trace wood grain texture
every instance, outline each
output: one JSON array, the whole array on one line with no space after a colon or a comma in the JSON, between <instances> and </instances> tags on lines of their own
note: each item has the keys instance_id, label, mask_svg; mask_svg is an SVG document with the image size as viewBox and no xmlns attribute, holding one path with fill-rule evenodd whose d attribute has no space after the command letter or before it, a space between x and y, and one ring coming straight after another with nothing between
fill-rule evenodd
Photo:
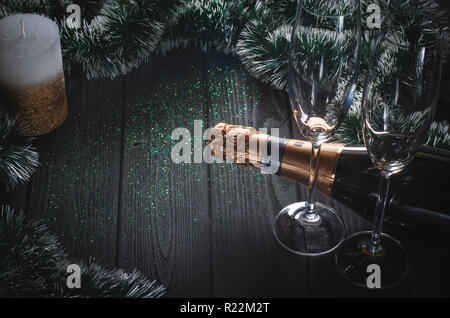
<instances>
[{"instance_id":1,"label":"wood grain texture","mask_svg":"<svg viewBox=\"0 0 450 318\"><path fill-rule=\"evenodd\" d=\"M185 127L192 133L194 120L202 120L206 129L220 121L255 127L280 128L280 136L288 138L302 138L292 119L286 93L270 88L247 75L237 59L214 52L203 53L193 50L183 50L153 59L128 76L113 80L87 80L76 74L67 79L70 116L63 126L36 141L42 165L29 184L21 187L14 193L0 193L0 203L7 203L17 208L25 208L29 218L43 218L68 250L72 258L87 260L92 256L97 262L131 270L137 268L150 278L162 282L168 289L167 297L276 297L335 296L339 297L412 296L449 296L450 275L446 271L450 262L450 254L444 243L428 242L421 237L401 238L410 254L412 267L409 279L398 288L374 292L355 287L337 273L333 253L322 257L308 258L289 253L277 244L272 233L273 218L286 205L306 199L306 186L297 185L278 176L262 175L254 169L228 164L173 163L170 154L176 142L169 139L174 128ZM334 207L344 220L348 235L357 231L370 229L370 222L363 220L354 212L325 195L318 194L318 201Z\"/></svg>"},{"instance_id":2,"label":"wood grain texture","mask_svg":"<svg viewBox=\"0 0 450 318\"><path fill-rule=\"evenodd\" d=\"M127 77L126 88L125 125L123 151L122 186L121 196L118 256L118 266L128 269L138 268L151 278L159 280L168 290L167 297L205 297L211 294L210 261L210 230L207 167L200 163L173 163L171 157L171 149L177 142L170 140L172 131L179 127L186 127L192 134L194 120L204 120L206 104L203 55L197 51L175 51L165 58L157 59Z\"/></svg>"},{"instance_id":3,"label":"wood grain texture","mask_svg":"<svg viewBox=\"0 0 450 318\"><path fill-rule=\"evenodd\" d=\"M274 216L286 205L295 201L295 184L274 176L262 175L255 169L241 167L231 164L214 164L210 166L212 236L211 241L212 265L214 281L213 297L299 297L309 295L309 290L305 259L288 253L278 246L272 233L272 224ZM283 124L287 116L285 95L259 83L245 74L241 65L235 59L211 51L207 54L208 76L208 85L209 127L220 121L259 128L282 127L280 134L285 137L289 137L289 132Z\"/></svg>"},{"instance_id":4,"label":"wood grain texture","mask_svg":"<svg viewBox=\"0 0 450 318\"><path fill-rule=\"evenodd\" d=\"M429 239L420 235L416 235L408 240L406 247L409 254L410 262L410 284L412 292L412 296L417 297L450 297L450 276L449 272L450 262L450 250L448 247L448 240L437 241Z\"/></svg>"},{"instance_id":5,"label":"wood grain texture","mask_svg":"<svg viewBox=\"0 0 450 318\"><path fill-rule=\"evenodd\" d=\"M69 116L64 124L51 133L39 138L36 144L40 155L41 166L32 179L29 192L27 217L43 219L49 226L53 233L57 235L73 259L94 260L106 265L114 265L117 222L118 195L120 179L120 133L122 109L122 93L123 83L120 78L114 81L104 80L87 81L79 76L75 75L67 80L68 84Z\"/></svg>"},{"instance_id":6,"label":"wood grain texture","mask_svg":"<svg viewBox=\"0 0 450 318\"><path fill-rule=\"evenodd\" d=\"M309 258L311 283L313 287L312 296L317 297L406 297L411 295L408 280L400 285L389 289L381 290L369 290L358 287L349 282L338 272L335 261L336 252L332 252L323 256ZM317 201L323 203L333 208L341 217L346 228L347 236L357 232L371 230L371 223L363 219L348 208L336 201L320 193L317 197ZM306 198L307 192L306 187L301 187L301 197Z\"/></svg>"}]
</instances>

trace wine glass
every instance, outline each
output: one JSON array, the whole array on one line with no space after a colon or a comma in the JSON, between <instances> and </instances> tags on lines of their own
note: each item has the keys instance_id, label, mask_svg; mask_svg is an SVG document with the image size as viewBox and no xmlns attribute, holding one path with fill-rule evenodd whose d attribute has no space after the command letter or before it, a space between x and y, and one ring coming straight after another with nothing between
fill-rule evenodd
<instances>
[{"instance_id":1,"label":"wine glass","mask_svg":"<svg viewBox=\"0 0 450 318\"><path fill-rule=\"evenodd\" d=\"M364 141L371 160L381 173L372 231L360 232L352 235L343 242L336 253L336 260L339 271L352 282L360 287L385 288L398 284L407 276L409 265L407 253L399 241L391 236L382 232L382 227L389 189L390 177L401 171L412 161L419 146L424 143L435 112L440 83L442 64L443 41L439 39L428 43L422 41L410 42L378 32L376 39L372 41L370 64L365 80L362 110L362 121Z\"/></svg>"},{"instance_id":2,"label":"wine glass","mask_svg":"<svg viewBox=\"0 0 450 318\"><path fill-rule=\"evenodd\" d=\"M309 188L307 201L292 204L283 209L275 218L273 228L276 239L286 249L297 254L310 256L326 254L336 248L344 240L345 230L342 220L331 207L316 202L316 192L319 176L319 165L321 144L331 139L346 115L354 97L359 71L361 49L360 0L299 0L291 38L288 72L288 88L290 102L295 120L304 137L312 143L312 153L310 164ZM323 188L319 181L319 189Z\"/></svg>"}]
</instances>

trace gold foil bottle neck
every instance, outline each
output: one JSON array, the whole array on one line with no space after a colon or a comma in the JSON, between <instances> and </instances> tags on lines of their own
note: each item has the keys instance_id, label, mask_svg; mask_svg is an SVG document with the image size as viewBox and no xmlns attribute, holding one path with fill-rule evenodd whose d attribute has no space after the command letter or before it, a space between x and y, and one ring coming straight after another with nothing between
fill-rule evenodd
<instances>
[{"instance_id":1,"label":"gold foil bottle neck","mask_svg":"<svg viewBox=\"0 0 450 318\"><path fill-rule=\"evenodd\" d=\"M242 165L259 167L261 156L258 150L253 152L246 144L245 153L238 153L235 147L233 153L227 153L226 143L230 141L231 136L235 140L248 136L247 141L254 137L258 141L267 142L270 136L259 132L255 128L223 123L219 123L212 128L213 134L222 136L222 140L210 140L213 151L223 153L224 158L228 158L227 162L234 162ZM310 161L312 150L312 144L307 141L289 139L283 149L280 148L280 157L281 161L279 174L296 182L301 184L308 185L310 171ZM324 143L321 147L320 164L317 185L317 190L331 196L337 164L341 153L346 144L330 143ZM277 140L275 136L270 140ZM252 160L257 164L252 164Z\"/></svg>"},{"instance_id":2,"label":"gold foil bottle neck","mask_svg":"<svg viewBox=\"0 0 450 318\"><path fill-rule=\"evenodd\" d=\"M291 139L287 144L284 153L281 166L281 175L294 181L308 186L310 170L310 161L312 150L312 143L305 141ZM321 145L320 163L317 184L317 189L327 195L331 195L335 177L336 169L340 154L345 146L345 144L325 143Z\"/></svg>"},{"instance_id":3,"label":"gold foil bottle neck","mask_svg":"<svg viewBox=\"0 0 450 318\"><path fill-rule=\"evenodd\" d=\"M258 168L261 161L261 155L258 147L252 148L249 144L258 145L268 141L269 135L258 132L255 128L223 123L217 123L211 130L209 142L213 154L217 154L222 153L224 161L246 166L254 166ZM238 144L240 141L245 142L244 147L245 151L238 151ZM231 152L227 151L227 147L234 150ZM221 136L221 139L215 139L215 136Z\"/></svg>"}]
</instances>

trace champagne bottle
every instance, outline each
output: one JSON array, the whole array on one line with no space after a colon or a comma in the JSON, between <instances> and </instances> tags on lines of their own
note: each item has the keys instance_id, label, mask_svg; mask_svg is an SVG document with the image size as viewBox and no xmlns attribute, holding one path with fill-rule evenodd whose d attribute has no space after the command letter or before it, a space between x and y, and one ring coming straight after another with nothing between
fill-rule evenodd
<instances>
[{"instance_id":1,"label":"champagne bottle","mask_svg":"<svg viewBox=\"0 0 450 318\"><path fill-rule=\"evenodd\" d=\"M448 190L448 179L450 175L450 152L443 150L427 147L421 147L414 160L397 176L392 178L390 196L385 217L385 227L394 232L403 231L407 229L415 231L426 230L428 234L442 234L448 237L450 232L450 194ZM300 140L279 138L258 132L254 128L220 123L213 127L211 131L210 147L213 154L222 152L227 161L258 168L264 167L270 164L277 167L276 174L302 184L308 185L311 148L310 142ZM317 189L327 195L349 207L355 212L366 219L372 221L377 195L377 186L380 174L377 168L373 166L365 147L333 143L324 143L321 148L321 155ZM252 147L248 144L250 140L255 140L262 144L266 143L268 151L262 151L262 147ZM240 139L245 141L245 151L237 151L237 144ZM277 162L273 162L274 154L267 155L271 150L278 149ZM234 145L234 151L227 152L227 143L231 141ZM221 135L221 139L214 138Z\"/></svg>"}]
</instances>

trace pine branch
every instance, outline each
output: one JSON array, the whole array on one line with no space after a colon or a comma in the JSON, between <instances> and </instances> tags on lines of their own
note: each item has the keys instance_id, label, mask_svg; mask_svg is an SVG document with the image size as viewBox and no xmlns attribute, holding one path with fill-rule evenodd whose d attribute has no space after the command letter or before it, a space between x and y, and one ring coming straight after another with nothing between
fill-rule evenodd
<instances>
[{"instance_id":1,"label":"pine branch","mask_svg":"<svg viewBox=\"0 0 450 318\"><path fill-rule=\"evenodd\" d=\"M362 133L361 112L360 101L362 97L360 91L355 98L356 102L349 112L341 126L336 133L335 137L341 142L353 145L360 145L364 144L364 141ZM450 150L450 136L449 125L446 121L440 122L435 121L431 125L425 145L432 147L441 148L441 149ZM417 121L422 120L420 116L418 117L413 117L405 119L405 120L409 121L409 125L417 127ZM401 118L397 121L401 122ZM408 124L408 121L403 124Z\"/></svg>"},{"instance_id":2,"label":"pine branch","mask_svg":"<svg viewBox=\"0 0 450 318\"><path fill-rule=\"evenodd\" d=\"M10 118L7 113L4 107L0 106L0 183L6 190L11 191L22 183L30 180L31 176L39 165L38 160L39 156L32 144L35 138L25 137L27 129L18 118Z\"/></svg>"},{"instance_id":3,"label":"pine branch","mask_svg":"<svg viewBox=\"0 0 450 318\"><path fill-rule=\"evenodd\" d=\"M9 15L10 13L10 9L3 4L0 3L0 19L5 17Z\"/></svg>"},{"instance_id":4,"label":"pine branch","mask_svg":"<svg viewBox=\"0 0 450 318\"><path fill-rule=\"evenodd\" d=\"M351 145L363 145L364 143L362 134L361 115L361 110L359 104L357 107L353 106L349 111L343 122L338 130L336 131L335 138L340 142Z\"/></svg>"},{"instance_id":5,"label":"pine branch","mask_svg":"<svg viewBox=\"0 0 450 318\"><path fill-rule=\"evenodd\" d=\"M44 15L56 21L61 27L62 47L66 66L70 63L76 63L81 64L88 77L107 77L114 78L122 74L126 74L146 60L155 49L162 35L164 24L173 13L173 8L181 0L105 0L102 8L99 13L99 3L94 1L86 1L81 3L83 23L83 28L77 30L68 28L65 19L67 15L66 10L68 5L75 2L71 0L18 0L20 1L6 0L4 6L0 7L0 14L4 16L15 13L36 13ZM100 14L92 20L95 13Z\"/></svg>"},{"instance_id":6,"label":"pine branch","mask_svg":"<svg viewBox=\"0 0 450 318\"><path fill-rule=\"evenodd\" d=\"M154 281L149 281L143 274L136 270L128 273L121 269L115 269L111 270L105 267L94 264L81 264L81 269L82 285L80 289L71 289L67 290L65 286L65 274L66 267L65 265L60 268L63 278L63 284L60 285L58 297L77 297L100 298L158 298L165 294L165 288Z\"/></svg>"},{"instance_id":7,"label":"pine branch","mask_svg":"<svg viewBox=\"0 0 450 318\"><path fill-rule=\"evenodd\" d=\"M158 52L163 54L172 49L194 47L204 50L213 49L237 55L249 73L264 82L281 89L286 88L291 26L296 12L297 0L156 0L106 0L98 16L90 22L85 21L84 27L78 30L68 29L63 20L59 21L62 28L62 43L65 65L72 63L80 63L89 78L100 77L114 78L122 74L126 74L146 60L152 53ZM448 40L449 34L446 28L448 17L439 8L435 1L423 0L401 0L395 1L373 0L362 0L362 8L372 3L378 4L382 11L382 26L397 40L403 43L417 41L428 42L444 33ZM64 15L63 9L73 0L4 0L4 6L0 6L0 15L21 11L25 12L38 11L57 20ZM308 0L304 4L308 9L316 11L318 7L330 15L351 13L350 1L335 2L316 0ZM370 32L366 30L363 37L361 70L367 70L372 43L369 38ZM380 52L381 67L386 71L382 78L387 79L395 66L394 60L395 54L387 53ZM89 1L82 4L83 11L93 8L91 14L98 11L100 5L92 6ZM304 39L302 45L308 45L308 39L317 44L320 39L314 37L311 31ZM349 118L347 135L355 126ZM364 20L371 14L362 10ZM355 131L353 141L361 141ZM355 110L359 107L361 101L355 100ZM363 74L360 78L360 87L363 82ZM327 45L321 45L321 49L327 49Z\"/></svg>"},{"instance_id":8,"label":"pine branch","mask_svg":"<svg viewBox=\"0 0 450 318\"><path fill-rule=\"evenodd\" d=\"M446 31L448 20L446 14L439 9L439 5L435 1L423 0L402 0L400 1L390 1L381 4L386 18L382 24L384 32L404 41L406 40L412 43L423 43L421 44L431 43L441 38Z\"/></svg>"},{"instance_id":9,"label":"pine branch","mask_svg":"<svg viewBox=\"0 0 450 318\"><path fill-rule=\"evenodd\" d=\"M30 223L26 222L23 212L18 213L14 213L14 210L7 206L1 206L0 212L0 297L35 297L44 296L47 292L50 297L55 294L51 287L60 275L57 266L65 261L67 256L56 239L50 235L46 227L41 223L36 222Z\"/></svg>"},{"instance_id":10,"label":"pine branch","mask_svg":"<svg viewBox=\"0 0 450 318\"><path fill-rule=\"evenodd\" d=\"M237 44L237 53L246 70L253 76L266 83L270 84L279 89L285 89L287 82L287 73L289 57L289 49L292 27L288 25L284 25L269 33L267 32L266 23L254 20L247 24L246 28L242 33L240 39Z\"/></svg>"},{"instance_id":11,"label":"pine branch","mask_svg":"<svg viewBox=\"0 0 450 318\"><path fill-rule=\"evenodd\" d=\"M23 212L16 212L8 206L1 206L0 211L0 297L136 297L153 298L162 296L165 291L164 287L147 279L136 270L128 273L120 269L110 269L94 264L79 263L81 270L81 289L69 289L66 285L67 276L66 271L67 265L71 264L65 251L58 241L49 231L42 221L26 221Z\"/></svg>"},{"instance_id":12,"label":"pine branch","mask_svg":"<svg viewBox=\"0 0 450 318\"><path fill-rule=\"evenodd\" d=\"M166 26L158 51L164 53L172 49L179 48L197 47L204 51L208 49L215 49L227 53L233 52L236 44L237 38L245 24L253 15L259 2L255 0L232 1L222 0L189 0L179 5L176 9L173 19L169 20Z\"/></svg>"},{"instance_id":13,"label":"pine branch","mask_svg":"<svg viewBox=\"0 0 450 318\"><path fill-rule=\"evenodd\" d=\"M449 124L445 121L441 122L433 122L431 126L430 130L428 134L428 138L426 144L431 147L434 147L443 149L448 150L450 151L450 139Z\"/></svg>"},{"instance_id":14,"label":"pine branch","mask_svg":"<svg viewBox=\"0 0 450 318\"><path fill-rule=\"evenodd\" d=\"M102 8L104 6L105 0L87 0L81 1L71 0L71 2L78 4L80 7L82 16L81 17L83 21L86 21L86 23L90 23L95 17L99 15Z\"/></svg>"},{"instance_id":15,"label":"pine branch","mask_svg":"<svg viewBox=\"0 0 450 318\"><path fill-rule=\"evenodd\" d=\"M107 77L114 78L122 74L126 74L146 60L156 47L163 33L163 24L159 20L164 10L158 9L152 0L137 0L133 1L125 0L107 0L102 9L99 16L89 24L85 23L81 30L69 29L64 22L62 29L63 55L67 58L82 65L89 78L100 77Z\"/></svg>"}]
</instances>

